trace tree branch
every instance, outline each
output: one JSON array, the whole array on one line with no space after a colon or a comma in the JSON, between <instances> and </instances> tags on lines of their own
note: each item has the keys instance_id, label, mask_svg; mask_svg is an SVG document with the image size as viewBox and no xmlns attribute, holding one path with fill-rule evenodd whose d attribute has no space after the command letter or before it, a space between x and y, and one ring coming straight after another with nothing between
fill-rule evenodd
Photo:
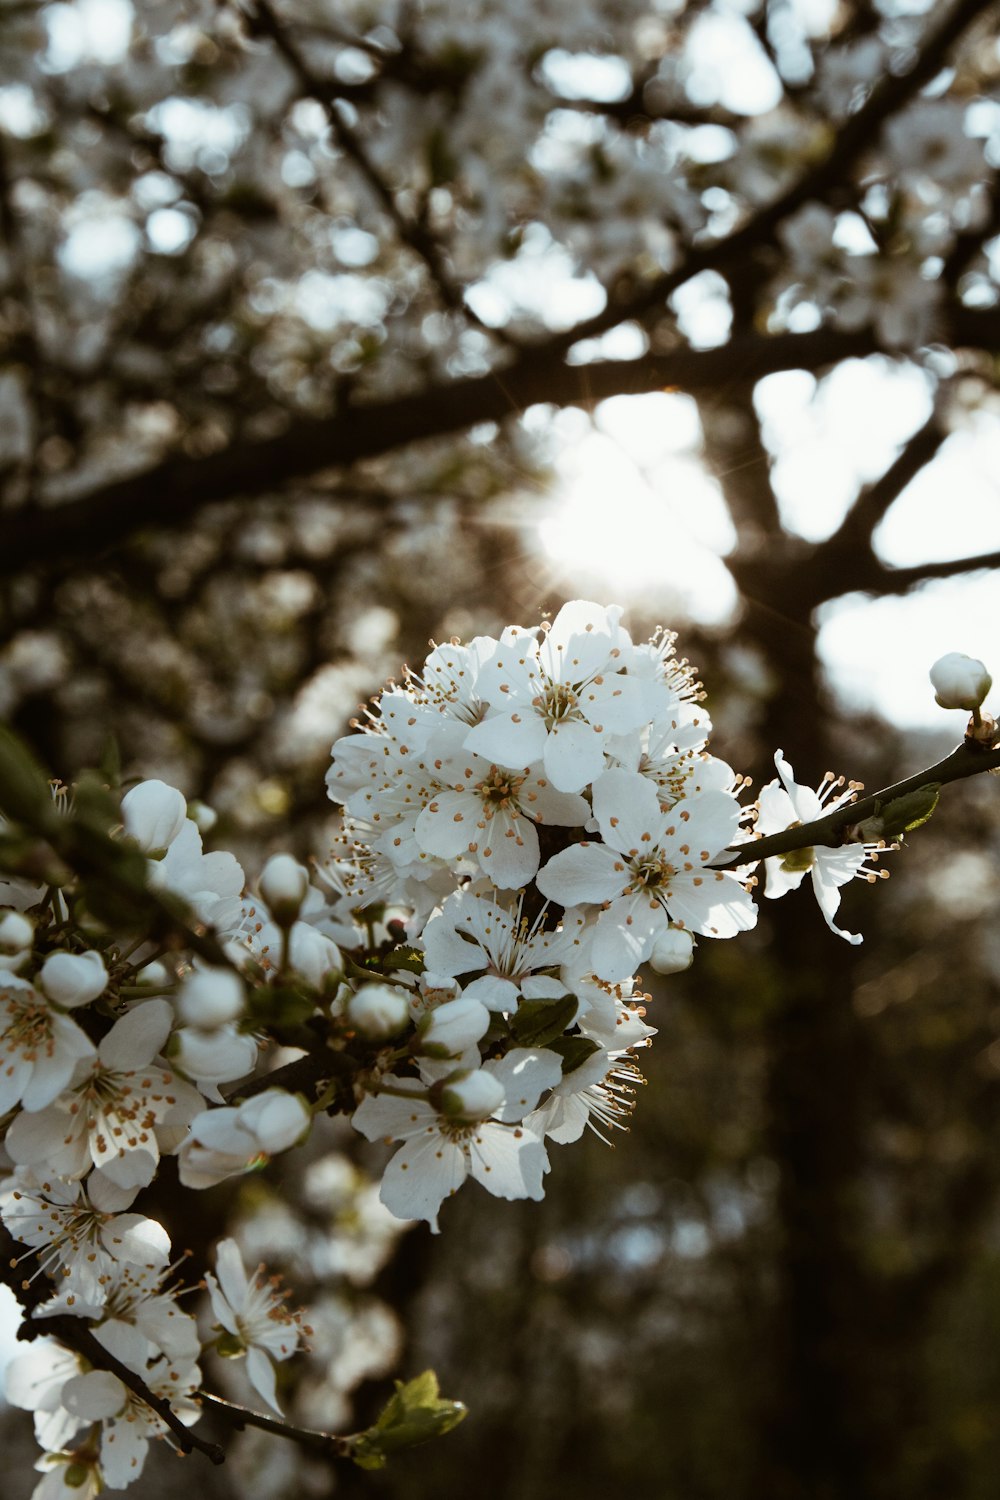
<instances>
[{"instance_id":1,"label":"tree branch","mask_svg":"<svg viewBox=\"0 0 1000 1500\"><path fill-rule=\"evenodd\" d=\"M166 1399L153 1393L142 1378L119 1360L102 1345L91 1330L81 1319L68 1315L57 1315L40 1319L29 1317L22 1322L17 1333L17 1339L28 1341L51 1335L67 1347L82 1355L92 1367L110 1372L159 1416L171 1433L180 1452L187 1454L197 1449L218 1466L225 1461L225 1454L221 1447L199 1437L181 1422Z\"/></svg>"},{"instance_id":2,"label":"tree branch","mask_svg":"<svg viewBox=\"0 0 1000 1500\"><path fill-rule=\"evenodd\" d=\"M757 860L816 846L835 848L866 840L850 836L851 829L869 819L874 819L893 801L933 785L943 785L1000 768L1000 748L986 747L967 737L950 755L934 765L875 793L847 803L823 817L806 824L801 824L741 845L728 846L735 852L730 859L709 865L715 869L735 869Z\"/></svg>"},{"instance_id":3,"label":"tree branch","mask_svg":"<svg viewBox=\"0 0 1000 1500\"><path fill-rule=\"evenodd\" d=\"M346 408L330 418L293 417L280 435L253 442L240 442L200 458L176 457L39 513L7 512L1 518L0 577L35 566L93 557L130 534L151 527L179 527L206 504L264 494L296 479L386 453L417 441L448 435L485 421L500 421L538 402L588 406L609 396L669 389L719 393L733 381L748 382L779 370L820 367L878 351L878 343L871 329L848 333L823 328L807 334L754 335L711 350L683 349L633 360L612 360L574 366L565 364L560 351L537 348L521 355L504 369L431 386L419 392Z\"/></svg>"},{"instance_id":4,"label":"tree branch","mask_svg":"<svg viewBox=\"0 0 1000 1500\"><path fill-rule=\"evenodd\" d=\"M316 1430L301 1428L229 1401L202 1390L195 1393L195 1397L207 1411L214 1413L238 1431L251 1426L293 1442L309 1451L318 1453L325 1457L350 1458L352 1450L352 1437L332 1434Z\"/></svg>"}]
</instances>

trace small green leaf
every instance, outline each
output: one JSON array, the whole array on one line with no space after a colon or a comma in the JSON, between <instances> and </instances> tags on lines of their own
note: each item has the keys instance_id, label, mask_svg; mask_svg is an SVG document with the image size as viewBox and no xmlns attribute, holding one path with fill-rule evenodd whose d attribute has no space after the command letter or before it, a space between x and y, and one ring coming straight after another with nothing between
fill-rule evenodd
<instances>
[{"instance_id":1,"label":"small green leaf","mask_svg":"<svg viewBox=\"0 0 1000 1500\"><path fill-rule=\"evenodd\" d=\"M22 822L36 831L43 831L52 820L53 814L51 794L48 780L26 744L6 726L0 726L0 810L12 819Z\"/></svg>"},{"instance_id":2,"label":"small green leaf","mask_svg":"<svg viewBox=\"0 0 1000 1500\"><path fill-rule=\"evenodd\" d=\"M437 1376L431 1369L407 1383L397 1381L395 1391L374 1425L352 1439L351 1455L355 1463L366 1469L383 1468L391 1454L448 1432L466 1416L467 1410L463 1403L440 1398Z\"/></svg>"},{"instance_id":3,"label":"small green leaf","mask_svg":"<svg viewBox=\"0 0 1000 1500\"><path fill-rule=\"evenodd\" d=\"M426 963L423 953L419 950L410 946L401 946L388 954L382 961L382 968L386 970L404 970L419 974L423 973L426 967Z\"/></svg>"},{"instance_id":4,"label":"small green leaf","mask_svg":"<svg viewBox=\"0 0 1000 1500\"><path fill-rule=\"evenodd\" d=\"M545 1047L562 1035L573 1022L578 1008L578 999L571 994L554 1000L533 1000L521 1002L511 1021L511 1031L517 1045L524 1047Z\"/></svg>"},{"instance_id":5,"label":"small green leaf","mask_svg":"<svg viewBox=\"0 0 1000 1500\"><path fill-rule=\"evenodd\" d=\"M879 805L875 814L856 825L853 831L856 840L866 842L881 839L894 839L921 826L929 820L936 807L942 783L932 782L914 791Z\"/></svg>"},{"instance_id":6,"label":"small green leaf","mask_svg":"<svg viewBox=\"0 0 1000 1500\"><path fill-rule=\"evenodd\" d=\"M561 1037L549 1043L549 1049L562 1057L562 1072L565 1077L574 1071L596 1052L601 1050L599 1044L592 1039L581 1035Z\"/></svg>"}]
</instances>

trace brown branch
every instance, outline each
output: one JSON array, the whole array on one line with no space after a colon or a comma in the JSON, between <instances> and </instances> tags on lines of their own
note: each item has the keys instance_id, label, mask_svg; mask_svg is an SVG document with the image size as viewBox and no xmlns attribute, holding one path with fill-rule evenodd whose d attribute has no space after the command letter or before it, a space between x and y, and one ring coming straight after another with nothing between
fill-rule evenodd
<instances>
[{"instance_id":1,"label":"brown branch","mask_svg":"<svg viewBox=\"0 0 1000 1500\"><path fill-rule=\"evenodd\" d=\"M893 801L932 785L943 785L1000 768L1000 749L983 746L968 738L948 756L934 765L879 791L850 802L812 822L798 825L744 844L728 846L735 852L730 859L709 865L715 869L735 869L761 859L816 846L835 848L863 841L849 836L850 830L856 825L875 818Z\"/></svg>"},{"instance_id":2,"label":"brown branch","mask_svg":"<svg viewBox=\"0 0 1000 1500\"><path fill-rule=\"evenodd\" d=\"M28 1341L51 1335L67 1347L81 1354L92 1366L112 1373L131 1391L157 1414L174 1437L178 1450L186 1455L196 1449L217 1465L225 1463L225 1454L222 1448L197 1436L177 1417L166 1398L155 1395L142 1378L108 1351L81 1319L70 1315L58 1315L39 1319L28 1317L19 1327L16 1338Z\"/></svg>"},{"instance_id":3,"label":"brown branch","mask_svg":"<svg viewBox=\"0 0 1000 1500\"><path fill-rule=\"evenodd\" d=\"M251 1426L293 1442L299 1446L326 1457L351 1458L353 1440L352 1436L341 1436L312 1429L301 1428L221 1398L205 1391L198 1391L194 1396L207 1411L214 1413L239 1431Z\"/></svg>"},{"instance_id":4,"label":"brown branch","mask_svg":"<svg viewBox=\"0 0 1000 1500\"><path fill-rule=\"evenodd\" d=\"M827 158L801 175L788 189L762 208L730 236L695 247L675 270L644 284L631 298L610 305L601 313L572 328L552 342L565 350L580 340L598 336L625 319L637 319L664 302L681 284L708 269L721 270L770 242L778 226L807 201L822 199L846 179L852 169L877 140L883 124L937 74L952 46L981 14L993 7L997 0L958 0L941 22L928 30L912 68L900 75L885 74L863 107L840 126Z\"/></svg>"},{"instance_id":5,"label":"brown branch","mask_svg":"<svg viewBox=\"0 0 1000 1500\"><path fill-rule=\"evenodd\" d=\"M808 334L752 335L709 350L680 349L666 354L572 366L564 363L560 352L539 348L522 354L503 370L434 385L418 392L347 408L330 418L293 417L280 435L255 442L241 442L200 458L179 456L37 514L7 513L0 516L0 577L31 567L92 557L131 534L150 527L179 527L201 508L216 501L264 494L296 479L386 453L416 441L452 434L484 421L500 421L537 402L588 406L609 396L675 388L694 393L723 391L735 380L746 383L776 371L797 368L815 369L878 351L878 342L870 329L850 333L825 328Z\"/></svg>"},{"instance_id":6,"label":"brown branch","mask_svg":"<svg viewBox=\"0 0 1000 1500\"><path fill-rule=\"evenodd\" d=\"M865 592L880 596L904 593L924 582L953 577L966 573L1000 568L1000 550L994 552L920 564L904 568L891 568L879 563L877 559L871 559L864 581L859 585Z\"/></svg>"}]
</instances>

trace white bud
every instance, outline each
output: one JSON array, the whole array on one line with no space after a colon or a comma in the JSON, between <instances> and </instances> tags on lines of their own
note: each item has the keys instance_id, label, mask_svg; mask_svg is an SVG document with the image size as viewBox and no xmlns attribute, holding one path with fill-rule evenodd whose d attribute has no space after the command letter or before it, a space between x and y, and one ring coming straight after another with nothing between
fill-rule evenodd
<instances>
[{"instance_id":1,"label":"white bud","mask_svg":"<svg viewBox=\"0 0 1000 1500\"><path fill-rule=\"evenodd\" d=\"M963 709L970 712L981 705L992 685L992 679L983 662L960 653L950 653L937 661L930 670L930 679L935 690L936 702L943 708Z\"/></svg>"},{"instance_id":2,"label":"white bud","mask_svg":"<svg viewBox=\"0 0 1000 1500\"><path fill-rule=\"evenodd\" d=\"M309 888L309 874L306 868L288 854L275 854L268 859L259 877L259 890L280 925L288 925L298 914Z\"/></svg>"},{"instance_id":3,"label":"white bud","mask_svg":"<svg viewBox=\"0 0 1000 1500\"><path fill-rule=\"evenodd\" d=\"M122 801L121 810L126 833L136 841L145 853L152 854L166 850L183 828L187 815L186 800L178 790L156 779L139 783L126 794Z\"/></svg>"},{"instance_id":4,"label":"white bud","mask_svg":"<svg viewBox=\"0 0 1000 1500\"><path fill-rule=\"evenodd\" d=\"M339 977L343 975L343 959L339 948L333 941L308 923L299 921L294 923L289 934L289 966L317 988L321 988L331 975ZM273 951L280 949L280 937L273 946Z\"/></svg>"},{"instance_id":5,"label":"white bud","mask_svg":"<svg viewBox=\"0 0 1000 1500\"><path fill-rule=\"evenodd\" d=\"M440 1089L440 1110L443 1115L458 1122L472 1124L490 1118L503 1104L506 1095L502 1083L494 1076L481 1070L456 1072L445 1080Z\"/></svg>"},{"instance_id":6,"label":"white bud","mask_svg":"<svg viewBox=\"0 0 1000 1500\"><path fill-rule=\"evenodd\" d=\"M472 998L460 998L443 1004L426 1013L420 1025L420 1052L430 1056L440 1057L459 1056L469 1047L475 1045L490 1027L490 1013L482 1003Z\"/></svg>"},{"instance_id":7,"label":"white bud","mask_svg":"<svg viewBox=\"0 0 1000 1500\"><path fill-rule=\"evenodd\" d=\"M227 969L213 968L196 971L185 979L178 993L176 1004L180 1019L187 1025L209 1030L225 1025L235 1020L243 1013L245 1006L245 990L243 982L237 974Z\"/></svg>"},{"instance_id":8,"label":"white bud","mask_svg":"<svg viewBox=\"0 0 1000 1500\"><path fill-rule=\"evenodd\" d=\"M21 953L31 946L34 930L32 921L21 913L6 909L0 917L0 953L11 955Z\"/></svg>"},{"instance_id":9,"label":"white bud","mask_svg":"<svg viewBox=\"0 0 1000 1500\"><path fill-rule=\"evenodd\" d=\"M375 1040L388 1039L400 1033L409 1022L409 1009L406 995L400 989L384 984L373 983L365 985L349 997L346 1009L348 1019L353 1027L365 1037Z\"/></svg>"},{"instance_id":10,"label":"white bud","mask_svg":"<svg viewBox=\"0 0 1000 1500\"><path fill-rule=\"evenodd\" d=\"M661 975L667 975L684 971L690 966L693 960L694 939L687 930L671 926L660 933L656 939L648 961L651 968Z\"/></svg>"},{"instance_id":11,"label":"white bud","mask_svg":"<svg viewBox=\"0 0 1000 1500\"><path fill-rule=\"evenodd\" d=\"M206 834L212 830L218 821L218 813L210 806L197 800L188 804L188 817L195 822L198 831L202 834Z\"/></svg>"},{"instance_id":12,"label":"white bud","mask_svg":"<svg viewBox=\"0 0 1000 1500\"><path fill-rule=\"evenodd\" d=\"M155 987L164 989L171 985L173 976L164 963L159 960L154 960L141 966L136 973L135 982L144 986Z\"/></svg>"},{"instance_id":13,"label":"white bud","mask_svg":"<svg viewBox=\"0 0 1000 1500\"><path fill-rule=\"evenodd\" d=\"M258 1045L252 1036L238 1032L231 1024L207 1030L195 1027L182 1028L173 1034L166 1053L181 1071L201 1084L215 1084L232 1081L244 1077L252 1071L257 1059Z\"/></svg>"},{"instance_id":14,"label":"white bud","mask_svg":"<svg viewBox=\"0 0 1000 1500\"><path fill-rule=\"evenodd\" d=\"M44 963L38 976L39 984L48 998L64 1008L72 1008L92 1001L103 993L108 983L108 973L102 957L94 950L78 954L59 952L50 954Z\"/></svg>"}]
</instances>

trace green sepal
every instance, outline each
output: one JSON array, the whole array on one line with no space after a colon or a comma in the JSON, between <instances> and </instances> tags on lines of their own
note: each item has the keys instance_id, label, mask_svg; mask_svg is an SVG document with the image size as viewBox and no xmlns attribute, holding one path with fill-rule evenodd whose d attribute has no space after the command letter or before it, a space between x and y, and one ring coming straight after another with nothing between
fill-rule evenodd
<instances>
[{"instance_id":1,"label":"green sepal","mask_svg":"<svg viewBox=\"0 0 1000 1500\"><path fill-rule=\"evenodd\" d=\"M463 1403L440 1398L437 1376L432 1369L406 1383L397 1381L395 1393L383 1409L374 1425L351 1439L351 1456L357 1465L368 1470L383 1468L391 1454L448 1432L464 1419L468 1411Z\"/></svg>"},{"instance_id":2,"label":"green sepal","mask_svg":"<svg viewBox=\"0 0 1000 1500\"><path fill-rule=\"evenodd\" d=\"M581 1035L559 1037L549 1044L549 1050L556 1052L562 1059L562 1069L563 1077L571 1074L596 1052L601 1050L600 1046L594 1039Z\"/></svg>"},{"instance_id":3,"label":"green sepal","mask_svg":"<svg viewBox=\"0 0 1000 1500\"><path fill-rule=\"evenodd\" d=\"M573 1022L578 1009L577 996L570 994L553 1000L526 1000L521 1002L511 1020L511 1032L516 1044L523 1047L542 1047L550 1045L554 1040L562 1035Z\"/></svg>"}]
</instances>

